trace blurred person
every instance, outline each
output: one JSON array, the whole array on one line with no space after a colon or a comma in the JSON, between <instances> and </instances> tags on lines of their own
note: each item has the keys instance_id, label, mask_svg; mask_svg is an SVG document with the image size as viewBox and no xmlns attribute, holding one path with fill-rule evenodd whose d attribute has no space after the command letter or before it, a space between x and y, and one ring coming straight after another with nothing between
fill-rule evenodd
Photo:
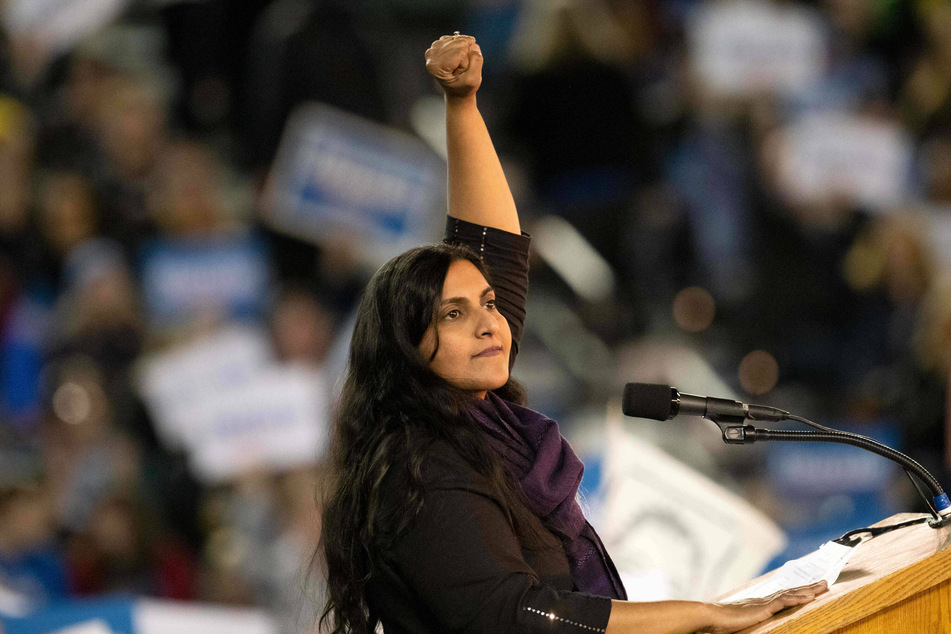
<instances>
[{"instance_id":1,"label":"blurred person","mask_svg":"<svg viewBox=\"0 0 951 634\"><path fill-rule=\"evenodd\" d=\"M35 142L33 129L34 125L32 113L26 105L9 96L0 95L0 180L3 184L0 196L0 228L5 233L22 226L26 220L26 212L31 201L30 182L33 165Z\"/></svg>"},{"instance_id":2,"label":"blurred person","mask_svg":"<svg viewBox=\"0 0 951 634\"><path fill-rule=\"evenodd\" d=\"M482 55L473 37L457 35L440 37L426 53L427 67L446 92L449 171L449 214L446 244L413 249L385 264L371 279L360 306L351 346L350 365L336 418L332 455L332 484L322 517L322 549L328 573L328 602L322 618L333 632L373 632L379 623L389 631L577 631L579 627L609 632L734 631L753 625L785 607L807 602L824 589L823 583L743 604L730 605L689 602L630 603L607 552L575 500L583 466L559 433L556 422L521 406L525 396L510 375L524 322L529 238L521 234L516 208L475 99L481 80Z\"/></svg>"},{"instance_id":3,"label":"blurred person","mask_svg":"<svg viewBox=\"0 0 951 634\"><path fill-rule=\"evenodd\" d=\"M0 94L0 258L19 280L27 282L37 275L35 269L42 268L42 262L37 256L37 240L30 222L33 203L33 192L32 181L34 174L36 141L35 134L36 119L28 105L8 95Z\"/></svg>"},{"instance_id":4,"label":"blurred person","mask_svg":"<svg viewBox=\"0 0 951 634\"><path fill-rule=\"evenodd\" d=\"M128 372L141 351L145 334L136 284L120 246L108 239L94 238L72 248L65 260L64 288L53 314L51 334L48 340L48 351L54 359L79 354L94 361L102 370L107 389L113 398L119 396L118 392L127 389ZM51 229L64 243L72 238L65 217L57 230ZM83 228L77 227L73 233L79 233Z\"/></svg>"},{"instance_id":5,"label":"blurred person","mask_svg":"<svg viewBox=\"0 0 951 634\"><path fill-rule=\"evenodd\" d=\"M241 202L226 180L227 169L222 159L204 143L189 139L176 139L169 142L159 154L150 184L149 213L160 233L143 243L139 255L144 302L151 332L159 339L214 327L224 321L233 320L258 322L264 317L267 288L271 279L271 264L263 238L245 222Z\"/></svg>"},{"instance_id":6,"label":"blurred person","mask_svg":"<svg viewBox=\"0 0 951 634\"><path fill-rule=\"evenodd\" d=\"M650 127L638 111L632 78L638 62L647 56L657 27L648 8L625 16L641 26L624 28L607 2L568 2L532 2L524 8L514 40L512 56L517 66L516 86L507 105L511 113L505 128L516 144L516 155L522 155L530 172L532 187L545 207L573 224L614 268L621 269L627 257L619 240L626 225L630 201L638 187L653 182L659 172ZM632 32L649 36L633 41Z\"/></svg>"},{"instance_id":7,"label":"blurred person","mask_svg":"<svg viewBox=\"0 0 951 634\"><path fill-rule=\"evenodd\" d=\"M312 366L322 365L327 355L333 339L332 319L326 308L321 304L316 295L304 289L291 287L278 294L271 315L271 332L277 358L281 362L298 362Z\"/></svg>"},{"instance_id":8,"label":"blurred person","mask_svg":"<svg viewBox=\"0 0 951 634\"><path fill-rule=\"evenodd\" d=\"M921 148L922 176L925 202L929 205L945 213L951 211L951 127L935 131L936 132L924 139Z\"/></svg>"},{"instance_id":9,"label":"blurred person","mask_svg":"<svg viewBox=\"0 0 951 634\"><path fill-rule=\"evenodd\" d=\"M951 414L948 397L951 392L951 301L951 283L946 274L936 276L921 301L913 327L912 342L905 354L894 363L889 374L879 385L879 398L885 401L888 415L901 423L902 450L913 456L942 483L951 478L951 451L948 428Z\"/></svg>"},{"instance_id":10,"label":"blurred person","mask_svg":"<svg viewBox=\"0 0 951 634\"><path fill-rule=\"evenodd\" d=\"M21 427L33 425L39 406L38 380L42 362L45 322L54 291L53 276L48 267L40 234L33 219L33 185L35 158L35 115L28 105L8 95L0 95L0 410L12 426Z\"/></svg>"},{"instance_id":11,"label":"blurred person","mask_svg":"<svg viewBox=\"0 0 951 634\"><path fill-rule=\"evenodd\" d=\"M853 384L840 391L841 408L846 415L856 419L875 419L888 418L899 422L905 435L908 419L895 405L908 399L915 399L917 379L911 377L917 373L911 360L926 303L940 271L929 243L927 218L910 210L896 209L890 214L874 218L858 236L842 261L842 276L863 303L863 315L853 328L864 343L865 353L851 362L860 361L858 375Z\"/></svg>"},{"instance_id":12,"label":"blurred person","mask_svg":"<svg viewBox=\"0 0 951 634\"><path fill-rule=\"evenodd\" d=\"M176 238L209 237L234 228L234 219L228 205L223 163L209 148L200 142L189 139L177 139L169 143L159 154L156 161L149 202L150 212L156 224L165 235Z\"/></svg>"},{"instance_id":13,"label":"blurred person","mask_svg":"<svg viewBox=\"0 0 951 634\"><path fill-rule=\"evenodd\" d=\"M905 77L899 96L899 104L907 120L916 130L926 131L951 125L951 8L947 3L928 0L921 0L912 4L924 42Z\"/></svg>"},{"instance_id":14,"label":"blurred person","mask_svg":"<svg viewBox=\"0 0 951 634\"><path fill-rule=\"evenodd\" d=\"M52 171L39 175L36 196L36 216L49 261L47 265L55 278L53 282L58 289L62 287L64 268L73 249L100 235L100 210L94 184L81 173L73 171Z\"/></svg>"},{"instance_id":15,"label":"blurred person","mask_svg":"<svg viewBox=\"0 0 951 634\"><path fill-rule=\"evenodd\" d=\"M107 236L115 238L131 253L135 252L142 240L154 232L148 212L148 186L167 141L168 98L156 78L131 74L116 74L105 78L98 92L95 107L95 133L97 143L101 150L101 157L95 168L103 205L103 228Z\"/></svg>"},{"instance_id":16,"label":"blurred person","mask_svg":"<svg viewBox=\"0 0 951 634\"><path fill-rule=\"evenodd\" d=\"M47 492L40 483L25 483L0 489L0 581L6 587L21 593L36 607L67 598L68 592L64 551L56 536L56 525L53 518L51 501Z\"/></svg>"},{"instance_id":17,"label":"blurred person","mask_svg":"<svg viewBox=\"0 0 951 634\"><path fill-rule=\"evenodd\" d=\"M57 522L65 531L78 532L86 529L94 511L100 501L117 492L131 494L144 492L142 454L139 446L133 438L119 429L115 420L115 407L106 386L103 372L96 363L87 357L77 355L59 360L45 370L48 412L39 436L44 465Z\"/></svg>"},{"instance_id":18,"label":"blurred person","mask_svg":"<svg viewBox=\"0 0 951 634\"><path fill-rule=\"evenodd\" d=\"M102 151L97 137L98 111L102 97L111 79L120 72L92 44L91 40L78 46L62 62L62 74L46 99L44 115L39 133L38 160L43 167L53 170L75 170L91 174L100 168L99 163L102 159Z\"/></svg>"},{"instance_id":19,"label":"blurred person","mask_svg":"<svg viewBox=\"0 0 951 634\"><path fill-rule=\"evenodd\" d=\"M313 488L321 473L318 467L303 467L282 473L249 472L215 493L212 505L215 524L205 554L212 566L239 578L240 582L231 582L232 591L243 586L246 594L243 600L269 609L280 621L282 631L288 634L313 631L321 603L315 603L315 599L326 599L318 574L309 574L307 563L320 534L319 513L314 504Z\"/></svg>"},{"instance_id":20,"label":"blurred person","mask_svg":"<svg viewBox=\"0 0 951 634\"><path fill-rule=\"evenodd\" d=\"M309 101L322 102L377 122L387 121L387 88L380 58L375 55L375 44L366 31L366 20L359 5L339 0L327 0L317 3L299 0L276 0L263 10L256 21L248 45L248 71L241 94L242 128L238 131L247 161L254 173L262 178L275 155L286 120L296 105Z\"/></svg>"},{"instance_id":21,"label":"blurred person","mask_svg":"<svg viewBox=\"0 0 951 634\"><path fill-rule=\"evenodd\" d=\"M275 585L274 602L278 614L284 615L283 623L287 634L316 631L322 607L326 603L325 571L311 572L308 568L309 557L313 552L313 544L320 542L320 509L314 505L314 482L320 482L327 476L322 466L294 470L282 475L279 481L280 514L282 530L279 538L270 548L274 563L273 576Z\"/></svg>"},{"instance_id":22,"label":"blurred person","mask_svg":"<svg viewBox=\"0 0 951 634\"><path fill-rule=\"evenodd\" d=\"M930 288L936 274L936 264L926 241L926 227L918 216L896 209L892 214L876 217L861 233L844 260L844 275L852 287L862 291L883 290L891 303L897 306L917 306Z\"/></svg>"},{"instance_id":23,"label":"blurred person","mask_svg":"<svg viewBox=\"0 0 951 634\"><path fill-rule=\"evenodd\" d=\"M119 494L101 499L93 510L86 529L72 536L69 541L69 571L72 594L83 596L121 593L179 600L195 599L195 560L185 547L163 529L157 517L148 512L140 501Z\"/></svg>"},{"instance_id":24,"label":"blurred person","mask_svg":"<svg viewBox=\"0 0 951 634\"><path fill-rule=\"evenodd\" d=\"M276 477L257 468L241 473L235 480L217 488L205 501L203 511L207 536L203 550L204 565L201 595L206 600L242 605L267 605L273 602L273 586L270 582L274 574L274 564L269 555L269 550L280 534Z\"/></svg>"}]
</instances>

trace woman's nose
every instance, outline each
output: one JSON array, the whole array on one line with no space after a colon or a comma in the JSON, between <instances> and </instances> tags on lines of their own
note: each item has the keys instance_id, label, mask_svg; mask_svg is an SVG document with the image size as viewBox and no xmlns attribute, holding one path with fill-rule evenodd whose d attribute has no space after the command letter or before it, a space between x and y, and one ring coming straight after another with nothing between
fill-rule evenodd
<instances>
[{"instance_id":1,"label":"woman's nose","mask_svg":"<svg viewBox=\"0 0 951 634\"><path fill-rule=\"evenodd\" d=\"M482 309L480 312L480 317L478 325L479 336L493 334L498 331L499 327L498 320L495 314L487 309Z\"/></svg>"}]
</instances>

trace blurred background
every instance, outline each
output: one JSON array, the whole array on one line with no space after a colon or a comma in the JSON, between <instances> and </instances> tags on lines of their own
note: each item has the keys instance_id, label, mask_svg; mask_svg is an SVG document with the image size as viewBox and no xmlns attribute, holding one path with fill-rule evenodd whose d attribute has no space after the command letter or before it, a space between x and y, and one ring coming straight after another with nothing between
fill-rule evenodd
<instances>
[{"instance_id":1,"label":"blurred background","mask_svg":"<svg viewBox=\"0 0 951 634\"><path fill-rule=\"evenodd\" d=\"M910 453L944 484L951 482L946 399L951 350L951 6L940 0L452 0L5 0L0 3L0 623L11 632L67 631L80 605L99 609L86 632L173 632L162 606L216 606L217 621L188 632L309 632L321 601L320 574L306 575L320 528L315 503L331 402L345 364L353 308L374 267L411 245L441 239L445 195L445 137L441 95L423 66L423 52L437 36L458 30L476 37L487 60L479 100L534 246L529 319L515 376L527 386L531 405L559 420L588 466L584 485L592 514L633 585L647 578L655 594L631 592L633 598L707 597L730 586L689 572L706 546L677 511L631 510L624 465L643 465L659 501L671 497L642 445L608 456L605 439L613 433L653 448L742 501L766 528L747 576L895 512L926 510L900 470L860 449L803 445L727 447L710 422L620 420L618 396L627 381L666 382L686 391L777 406L830 426L866 434ZM151 599L150 625L117 597ZM679 534L660 557L643 541ZM736 517L716 523L725 540Z\"/></svg>"}]
</instances>

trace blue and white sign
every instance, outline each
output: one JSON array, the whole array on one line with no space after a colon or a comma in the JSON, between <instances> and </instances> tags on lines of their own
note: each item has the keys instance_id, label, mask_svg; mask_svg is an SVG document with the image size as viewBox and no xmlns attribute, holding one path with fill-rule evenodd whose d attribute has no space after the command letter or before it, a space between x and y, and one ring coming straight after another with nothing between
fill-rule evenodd
<instances>
[{"instance_id":1,"label":"blue and white sign","mask_svg":"<svg viewBox=\"0 0 951 634\"><path fill-rule=\"evenodd\" d=\"M192 413L211 395L242 391L274 361L267 332L263 329L233 325L167 350L148 353L138 363L136 369L137 386L156 424L158 434L167 447L178 449L186 448L192 423Z\"/></svg>"},{"instance_id":2,"label":"blue and white sign","mask_svg":"<svg viewBox=\"0 0 951 634\"><path fill-rule=\"evenodd\" d=\"M836 538L850 530L875 523L901 510L895 506L895 498L888 493L899 473L897 464L861 448L839 444L815 442L779 443L766 445L766 483L783 504L783 524L789 538L788 548L773 562L778 565L785 560L802 556L815 549L817 545ZM876 421L857 426L830 423L834 428L867 436L897 449L899 438L898 427L890 421Z\"/></svg>"},{"instance_id":3,"label":"blue and white sign","mask_svg":"<svg viewBox=\"0 0 951 634\"><path fill-rule=\"evenodd\" d=\"M275 366L261 372L243 389L211 394L191 412L189 437L190 461L197 475L207 482L219 482L239 475L246 471L259 469L280 471L317 463L324 456L330 407L328 401L326 380L322 373L309 367Z\"/></svg>"},{"instance_id":4,"label":"blue and white sign","mask_svg":"<svg viewBox=\"0 0 951 634\"><path fill-rule=\"evenodd\" d=\"M265 246L261 239L248 232L202 239L157 240L144 247L142 259L142 281L145 302L149 317L154 327L161 328L174 326L200 315L210 313L242 320L259 318L264 312L270 272Z\"/></svg>"},{"instance_id":5,"label":"blue and white sign","mask_svg":"<svg viewBox=\"0 0 951 634\"><path fill-rule=\"evenodd\" d=\"M261 610L229 607L207 604L140 599L131 597L112 598L64 602L26 616L14 618L0 614L0 632L7 634L278 634L278 628L273 617Z\"/></svg>"},{"instance_id":6,"label":"blue and white sign","mask_svg":"<svg viewBox=\"0 0 951 634\"><path fill-rule=\"evenodd\" d=\"M412 136L322 104L313 103L299 107L290 118L270 178L265 198L265 220L279 230L318 242L334 239L348 240L359 247L361 259L376 265L407 249L435 239L444 225L446 165L422 141Z\"/></svg>"},{"instance_id":7,"label":"blue and white sign","mask_svg":"<svg viewBox=\"0 0 951 634\"><path fill-rule=\"evenodd\" d=\"M278 363L274 360L264 331L234 326L170 350L148 355L137 366L137 385L154 419L161 439L167 446L186 451L195 474L209 483L221 482L252 469L283 470L313 464L322 459L325 449L330 407L328 374L320 367Z\"/></svg>"},{"instance_id":8,"label":"blue and white sign","mask_svg":"<svg viewBox=\"0 0 951 634\"><path fill-rule=\"evenodd\" d=\"M787 443L768 444L766 465L769 484L779 494L785 498L802 499L812 499L838 495L883 494L891 485L899 467L895 463L864 449L836 443L811 442ZM897 447L899 440L898 426L893 423L880 421L859 426L849 425L838 426L833 424L834 428L864 435L892 447Z\"/></svg>"}]
</instances>

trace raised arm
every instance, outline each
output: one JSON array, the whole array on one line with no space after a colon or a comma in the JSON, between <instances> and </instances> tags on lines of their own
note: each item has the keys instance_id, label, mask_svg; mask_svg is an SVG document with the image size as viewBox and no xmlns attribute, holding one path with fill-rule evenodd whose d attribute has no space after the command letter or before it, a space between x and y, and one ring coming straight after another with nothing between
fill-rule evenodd
<instances>
[{"instance_id":1,"label":"raised arm","mask_svg":"<svg viewBox=\"0 0 951 634\"><path fill-rule=\"evenodd\" d=\"M483 59L480 48L473 37L465 35L441 36L426 52L426 67L442 86L446 96L448 167L448 213L455 218L517 234L521 231L515 204L493 144L476 102L476 94L480 85Z\"/></svg>"}]
</instances>

